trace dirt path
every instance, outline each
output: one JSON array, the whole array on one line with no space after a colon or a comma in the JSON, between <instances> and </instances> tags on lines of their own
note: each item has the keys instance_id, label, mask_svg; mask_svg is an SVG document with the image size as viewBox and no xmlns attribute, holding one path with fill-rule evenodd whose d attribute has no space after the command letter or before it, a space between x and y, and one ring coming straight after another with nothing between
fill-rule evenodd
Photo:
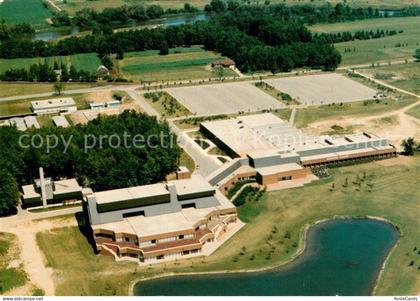
<instances>
[{"instance_id":1,"label":"dirt path","mask_svg":"<svg viewBox=\"0 0 420 301\"><path fill-rule=\"evenodd\" d=\"M419 101L397 110L383 113L377 115L361 117L349 116L342 116L339 118L326 120L310 124L304 131L313 134L319 134L331 131L332 125L337 125L343 128L351 128L355 130L372 132L380 136L388 137L391 143L395 145L399 149L402 140L408 137L420 138L420 120L412 116L406 114L406 111L420 104L420 99Z\"/></svg>"},{"instance_id":2,"label":"dirt path","mask_svg":"<svg viewBox=\"0 0 420 301\"><path fill-rule=\"evenodd\" d=\"M59 220L27 221L17 224L8 224L2 225L2 232L6 232L14 234L18 237L18 243L21 250L20 260L23 263L24 269L33 285L43 290L47 296L53 296L55 292L55 288L52 275L53 273L53 269L45 266L45 258L36 241L36 233L46 231L60 227L73 226L77 225L76 219L68 219L66 220ZM27 284L26 286L13 290L16 292L27 290Z\"/></svg>"}]
</instances>

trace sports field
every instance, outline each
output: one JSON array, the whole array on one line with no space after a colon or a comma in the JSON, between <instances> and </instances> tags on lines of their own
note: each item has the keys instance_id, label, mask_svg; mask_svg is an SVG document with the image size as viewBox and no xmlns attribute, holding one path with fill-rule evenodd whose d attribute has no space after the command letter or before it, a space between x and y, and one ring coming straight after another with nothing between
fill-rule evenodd
<instances>
[{"instance_id":1,"label":"sports field","mask_svg":"<svg viewBox=\"0 0 420 301\"><path fill-rule=\"evenodd\" d=\"M298 101L304 104L311 105L334 103L349 102L372 99L376 92L375 90L354 81L340 74L330 73L331 74L310 75L266 80L267 83L273 86L278 90L282 92L290 95Z\"/></svg>"},{"instance_id":2,"label":"sports field","mask_svg":"<svg viewBox=\"0 0 420 301\"><path fill-rule=\"evenodd\" d=\"M416 48L419 48L420 38L420 16L415 17L385 18L328 24L320 24L309 27L314 32L338 32L349 31L353 32L359 30L375 30L379 29L388 30L402 30L405 32L383 38L367 40L358 40L340 43L336 43L335 46L340 52L342 56L342 61L341 65L370 64L375 62L382 61L412 58ZM351 51L344 51L349 48ZM399 43L402 46L398 47Z\"/></svg>"},{"instance_id":3,"label":"sports field","mask_svg":"<svg viewBox=\"0 0 420 301\"><path fill-rule=\"evenodd\" d=\"M259 111L265 109L278 109L285 106L279 101L257 88L253 83L233 83L206 85L187 87L173 88L167 89L167 92L173 96L187 108L190 112L203 115L228 114L242 112L248 112Z\"/></svg>"},{"instance_id":4,"label":"sports field","mask_svg":"<svg viewBox=\"0 0 420 301\"><path fill-rule=\"evenodd\" d=\"M200 78L207 79L214 76L209 65L210 63L225 58L216 53L204 50L198 46L187 48L178 48L170 49L170 53L164 56L159 55L158 51L147 51L127 53L122 61L116 61L119 67L119 71L122 76L131 80L138 81L171 81L187 79L195 79ZM232 76L233 73L230 69L225 72L227 76Z\"/></svg>"},{"instance_id":5,"label":"sports field","mask_svg":"<svg viewBox=\"0 0 420 301\"><path fill-rule=\"evenodd\" d=\"M17 23L28 23L32 24L35 28L40 28L48 26L46 19L52 16L51 12L42 4L41 0L5 0L0 6L0 20L4 19L8 23L16 24Z\"/></svg>"},{"instance_id":6,"label":"sports field","mask_svg":"<svg viewBox=\"0 0 420 301\"><path fill-rule=\"evenodd\" d=\"M91 72L96 72L97 68L102 64L100 60L95 53L90 53L88 54L79 54L68 56L39 57L35 58L29 58L7 59L0 59L0 73L2 73L9 69L13 68L17 69L22 68L29 69L31 64L42 63L47 62L52 67L55 61L59 63L63 62L67 64L68 67L73 66L78 70L85 70Z\"/></svg>"}]
</instances>

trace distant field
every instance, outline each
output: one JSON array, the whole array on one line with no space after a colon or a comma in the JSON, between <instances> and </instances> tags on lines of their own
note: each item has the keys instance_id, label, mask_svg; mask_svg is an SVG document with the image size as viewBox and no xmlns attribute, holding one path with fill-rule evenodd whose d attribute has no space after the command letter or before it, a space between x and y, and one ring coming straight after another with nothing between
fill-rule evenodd
<instances>
[{"instance_id":1,"label":"distant field","mask_svg":"<svg viewBox=\"0 0 420 301\"><path fill-rule=\"evenodd\" d=\"M98 0L94 1L82 0L67 0L67 3L63 3L63 1L57 0L53 0L59 7L68 11L71 15L83 8L92 8L99 11L109 7L119 7L123 5L127 5L142 4L148 6L154 4L160 5L164 8L182 8L186 2L187 2L196 7L204 8L205 4L211 2L206 0L173 0L169 1L165 0L145 0L141 1L135 0Z\"/></svg>"},{"instance_id":2,"label":"distant field","mask_svg":"<svg viewBox=\"0 0 420 301\"><path fill-rule=\"evenodd\" d=\"M413 92L420 95L420 62L413 62L406 64L398 64L394 65L363 69L360 71L377 79L402 89Z\"/></svg>"},{"instance_id":3,"label":"distant field","mask_svg":"<svg viewBox=\"0 0 420 301\"><path fill-rule=\"evenodd\" d=\"M126 78L136 81L163 81L189 79L204 78L209 78L213 76L210 69L205 67L211 63L224 57L210 51L206 51L199 47L192 47L190 48L175 48L170 50L170 54L163 56L158 54L158 51L148 51L127 53L122 61L117 61L120 73ZM226 76L232 76L233 72L229 70Z\"/></svg>"},{"instance_id":4,"label":"distant field","mask_svg":"<svg viewBox=\"0 0 420 301\"><path fill-rule=\"evenodd\" d=\"M101 64L100 60L95 53L90 53L88 54L79 54L68 56L41 57L33 58L4 59L0 59L0 72L2 73L9 69L14 68L22 68L29 69L31 64L39 63L43 63L46 61L49 65L53 66L55 60L59 63L64 62L66 63L68 67L73 66L78 70L85 70L91 72L95 72Z\"/></svg>"},{"instance_id":5,"label":"distant field","mask_svg":"<svg viewBox=\"0 0 420 301\"><path fill-rule=\"evenodd\" d=\"M403 30L404 32L396 35L378 39L364 40L358 40L334 44L342 55L342 65L364 64L368 64L381 61L410 58L414 55L415 49L420 47L420 16L417 17L386 18L329 24L321 24L309 27L314 32L335 32L365 30L388 29ZM401 43L405 47L396 47L397 43ZM345 49L351 49L356 51L345 52Z\"/></svg>"},{"instance_id":6,"label":"distant field","mask_svg":"<svg viewBox=\"0 0 420 301\"><path fill-rule=\"evenodd\" d=\"M200 8L205 8L203 7L211 1L209 0L173 0L169 1L165 0L145 0L141 1L137 0L97 0L93 1L83 0L68 0L64 3L60 0L51 0L54 2L61 8L72 14L81 9L86 7L96 9L98 11L108 7L118 7L124 5L130 5L140 3L147 5L157 4L165 8L182 8L185 3L189 3L194 6ZM351 6L365 7L370 6L377 8L386 8L390 9L405 6L418 4L417 0L398 0L400 1L392 0L347 0L346 3ZM292 5L297 4L304 4L308 3L321 5L329 2L333 4L342 3L342 0L285 0L272 0L271 4L280 3L284 3ZM253 3L258 1L249 1Z\"/></svg>"},{"instance_id":7,"label":"distant field","mask_svg":"<svg viewBox=\"0 0 420 301\"><path fill-rule=\"evenodd\" d=\"M38 28L44 27L48 25L46 19L52 16L51 12L42 4L41 0L5 0L0 6L0 20L4 19L8 23L16 24L17 23L29 23Z\"/></svg>"}]
</instances>

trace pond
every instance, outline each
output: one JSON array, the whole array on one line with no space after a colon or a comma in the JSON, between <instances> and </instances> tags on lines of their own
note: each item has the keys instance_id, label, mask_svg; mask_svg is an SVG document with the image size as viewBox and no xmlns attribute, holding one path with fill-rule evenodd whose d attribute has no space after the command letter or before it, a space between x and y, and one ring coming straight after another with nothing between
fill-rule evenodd
<instances>
[{"instance_id":1,"label":"pond","mask_svg":"<svg viewBox=\"0 0 420 301\"><path fill-rule=\"evenodd\" d=\"M183 15L166 17L167 18L155 19L137 23L135 22L131 23L125 26L119 26L118 28L141 26L173 26L177 25L194 23L200 21L205 21L208 19L208 15L204 13L199 13L197 14L187 14ZM75 27L74 28L65 30L61 29L55 29L44 31L37 32L32 40L40 40L47 41L59 38L65 36L71 35L79 33L79 29Z\"/></svg>"},{"instance_id":2,"label":"pond","mask_svg":"<svg viewBox=\"0 0 420 301\"><path fill-rule=\"evenodd\" d=\"M258 296L298 296L371 295L383 263L390 250L399 238L399 233L390 223L369 219L339 219L323 222L312 226L307 233L306 248L302 255L290 263L283 266L262 272L200 275L168 277L140 282L134 287L134 295L141 296L149 296L164 295L168 296L187 295L215 296L222 295L237 296L241 295Z\"/></svg>"}]
</instances>

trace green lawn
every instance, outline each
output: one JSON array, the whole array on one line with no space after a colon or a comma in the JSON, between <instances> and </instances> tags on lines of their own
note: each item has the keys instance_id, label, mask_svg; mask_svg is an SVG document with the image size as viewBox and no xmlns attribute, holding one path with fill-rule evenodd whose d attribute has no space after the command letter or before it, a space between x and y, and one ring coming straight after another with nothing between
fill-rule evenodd
<instances>
[{"instance_id":1,"label":"green lawn","mask_svg":"<svg viewBox=\"0 0 420 301\"><path fill-rule=\"evenodd\" d=\"M312 106L310 107L297 109L295 120L295 125L299 128L305 128L308 124L322 120L338 118L344 116L368 116L399 109L417 101L414 97L404 96L397 100L392 100L388 99L382 100L377 103L375 101L361 102L345 103L341 106L337 104L333 105Z\"/></svg>"},{"instance_id":2,"label":"green lawn","mask_svg":"<svg viewBox=\"0 0 420 301\"><path fill-rule=\"evenodd\" d=\"M405 112L408 114L415 117L420 120L420 105L418 105Z\"/></svg>"},{"instance_id":3,"label":"green lawn","mask_svg":"<svg viewBox=\"0 0 420 301\"><path fill-rule=\"evenodd\" d=\"M41 0L7 0L0 5L0 20L4 19L8 23L16 24L19 23L29 23L33 25L37 29L48 26L46 19L52 16L51 12L43 5Z\"/></svg>"},{"instance_id":4,"label":"green lawn","mask_svg":"<svg viewBox=\"0 0 420 301\"><path fill-rule=\"evenodd\" d=\"M390 65L386 65L378 67L362 69L361 71L364 73L369 74L377 79L402 89L413 92L413 93L420 94L420 62L411 62L413 63Z\"/></svg>"},{"instance_id":5,"label":"green lawn","mask_svg":"<svg viewBox=\"0 0 420 301\"><path fill-rule=\"evenodd\" d=\"M217 54L203 49L200 47L197 46L188 48L175 48L170 50L170 54L163 56L158 54L158 51L148 51L127 53L122 61L117 61L120 73L126 78L136 81L168 81L203 78L206 79L214 76L208 65L212 62L225 58ZM234 72L228 69L225 76L232 76Z\"/></svg>"},{"instance_id":6,"label":"green lawn","mask_svg":"<svg viewBox=\"0 0 420 301\"><path fill-rule=\"evenodd\" d=\"M15 245L16 243L16 236L8 233L0 233L0 296L4 292L6 292L11 289L17 287L24 285L27 280L26 275L21 268L12 268L8 267L8 266L12 260L16 260L18 257L18 253Z\"/></svg>"},{"instance_id":7,"label":"green lawn","mask_svg":"<svg viewBox=\"0 0 420 301\"><path fill-rule=\"evenodd\" d=\"M90 246L77 227L56 229L49 232L38 233L37 240L47 259L48 265L54 269L54 275L57 285L56 291L58 295L128 295L128 285L133 280L158 274L172 272L186 272L267 267L287 260L295 253L301 242L301 231L304 225L318 220L337 216L376 216L385 218L398 225L404 235L391 255L376 292L380 295L413 295L418 292L419 282L419 259L412 254L413 247L420 246L418 231L420 224L418 217L420 193L417 180L420 174L420 157L413 157L409 164L384 167L377 162L330 170L331 178L317 181L302 188L297 188L267 193L260 201L249 203L239 208L239 217L249 220L248 224L210 257L184 260L141 268L137 264L125 262L115 262L111 257L94 255ZM357 177L362 177L365 172L367 177L360 187L352 183ZM351 184L347 188L341 187L347 177ZM290 233L290 239L284 239L285 232ZM335 189L330 191L331 183L335 183ZM408 264L411 260L415 260L414 267ZM373 184L370 190L366 183ZM239 255L245 246L244 255ZM273 232L274 224L278 230Z\"/></svg>"},{"instance_id":8,"label":"green lawn","mask_svg":"<svg viewBox=\"0 0 420 301\"><path fill-rule=\"evenodd\" d=\"M149 93L145 93L145 96L149 94L150 95L155 95L155 97L160 97L157 99L153 99L153 97L146 98L148 103L157 111L161 114L161 116L169 118L173 117L177 117L191 115L192 113L175 99L175 98L168 94L168 93L164 91L156 93L153 92Z\"/></svg>"},{"instance_id":9,"label":"green lawn","mask_svg":"<svg viewBox=\"0 0 420 301\"><path fill-rule=\"evenodd\" d=\"M342 56L342 65L365 64L370 64L375 62L399 59L412 58L416 48L419 48L420 26L420 16L416 17L385 18L328 24L318 24L309 28L314 32L335 32L365 30L387 29L404 30L404 32L396 35L378 39L364 40L358 40L334 44L340 52ZM403 47L396 47L397 42L405 45ZM344 52L348 48L353 50L350 52Z\"/></svg>"},{"instance_id":10,"label":"green lawn","mask_svg":"<svg viewBox=\"0 0 420 301\"><path fill-rule=\"evenodd\" d=\"M68 67L73 66L78 70L85 70L91 72L96 72L97 68L102 64L96 53L89 53L87 54L78 54L67 56L40 57L34 58L3 59L0 59L0 73L3 73L7 70L13 68L17 69L20 68L24 68L28 70L31 64L42 63L46 62L52 67L55 61L59 63L64 62Z\"/></svg>"}]
</instances>

